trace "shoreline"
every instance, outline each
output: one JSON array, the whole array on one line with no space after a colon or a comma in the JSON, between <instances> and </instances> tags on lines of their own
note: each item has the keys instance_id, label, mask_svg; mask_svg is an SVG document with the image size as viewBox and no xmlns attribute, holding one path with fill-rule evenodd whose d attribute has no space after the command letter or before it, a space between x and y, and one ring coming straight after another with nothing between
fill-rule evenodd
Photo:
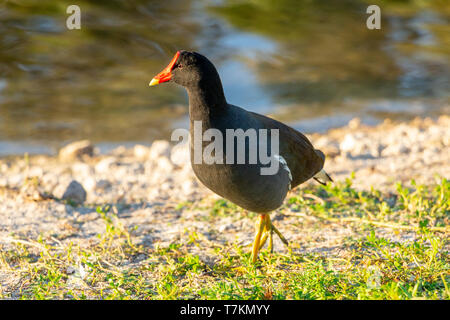
<instances>
[{"instance_id":1,"label":"shoreline","mask_svg":"<svg viewBox=\"0 0 450 320\"><path fill-rule=\"evenodd\" d=\"M348 177L355 170L354 182L357 186L366 189L372 187L392 187L392 181L408 182L413 179L419 182L432 183L436 174L446 178L450 176L450 116L441 116L436 119L418 118L408 122L395 122L387 120L380 124L373 126L362 124L358 118L354 118L344 127L331 129L325 133L306 134L316 149L322 150L326 156L324 169L339 180ZM198 181L191 181L190 187L186 181L196 180L190 168L189 155L185 147L162 140L157 140L151 145L136 144L130 147L122 145L103 153L87 140L72 143L60 150L59 155L36 154L28 155L9 155L0 157L0 188L20 189L26 179L35 178L42 180L41 192L52 195L56 187L71 179L80 182L86 191L94 191L99 180L107 180L110 170L120 171L113 176L117 179L121 175L145 175L149 180L133 179L146 187L150 187L158 181L155 187L167 189L166 181L185 182L183 195L190 195L191 187L205 191ZM87 148L88 152L77 155L77 148ZM100 184L110 185L105 181Z\"/></svg>"}]
</instances>

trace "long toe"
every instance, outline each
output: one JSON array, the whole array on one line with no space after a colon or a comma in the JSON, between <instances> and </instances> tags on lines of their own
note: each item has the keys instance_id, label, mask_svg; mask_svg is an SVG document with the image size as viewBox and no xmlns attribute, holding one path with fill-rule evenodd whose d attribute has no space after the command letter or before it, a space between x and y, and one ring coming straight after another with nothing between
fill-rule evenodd
<instances>
[{"instance_id":1,"label":"long toe","mask_svg":"<svg viewBox=\"0 0 450 320\"><path fill-rule=\"evenodd\" d=\"M288 241L285 238L278 229L274 226L272 222L270 222L271 226L271 230L273 230L279 237L282 242L288 247L289 245Z\"/></svg>"}]
</instances>

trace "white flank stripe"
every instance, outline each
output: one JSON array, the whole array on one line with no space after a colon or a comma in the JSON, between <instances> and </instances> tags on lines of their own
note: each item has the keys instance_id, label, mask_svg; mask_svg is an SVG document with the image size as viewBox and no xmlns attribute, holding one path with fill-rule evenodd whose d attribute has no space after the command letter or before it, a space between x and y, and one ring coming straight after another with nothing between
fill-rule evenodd
<instances>
[{"instance_id":1,"label":"white flank stripe","mask_svg":"<svg viewBox=\"0 0 450 320\"><path fill-rule=\"evenodd\" d=\"M274 157L281 165L283 169L287 171L289 178L290 182L292 182L292 175L290 170L285 159L280 155L275 155ZM289 189L291 189L291 185L289 183Z\"/></svg>"}]
</instances>

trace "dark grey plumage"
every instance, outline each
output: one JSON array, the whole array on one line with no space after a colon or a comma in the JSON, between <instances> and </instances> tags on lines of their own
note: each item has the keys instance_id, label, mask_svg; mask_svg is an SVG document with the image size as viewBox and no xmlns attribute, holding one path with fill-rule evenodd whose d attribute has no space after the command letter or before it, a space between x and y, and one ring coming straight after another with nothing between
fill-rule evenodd
<instances>
[{"instance_id":1,"label":"dark grey plumage","mask_svg":"<svg viewBox=\"0 0 450 320\"><path fill-rule=\"evenodd\" d=\"M287 170L281 164L277 173L273 175L261 175L260 168L266 165L260 163L250 164L226 164L225 158L222 164L197 164L193 163L194 145L191 140L191 161L194 172L200 181L211 190L221 196L248 210L260 213L265 213L276 209L282 205L288 191L313 177L322 170L325 158L322 152L315 149L308 139L301 133L280 122L265 116L245 110L241 108L227 103L218 72L214 66L206 57L194 52L181 51L179 56L171 71L173 81L185 87L189 96L189 108L191 137L194 136L194 121L202 121L202 133L211 128L220 130L225 138L227 129L257 129L279 129L279 154L287 163ZM227 150L227 146L224 138L222 148L224 159ZM203 140L203 149L212 142ZM247 141L246 147L247 161L249 145Z\"/></svg>"}]
</instances>

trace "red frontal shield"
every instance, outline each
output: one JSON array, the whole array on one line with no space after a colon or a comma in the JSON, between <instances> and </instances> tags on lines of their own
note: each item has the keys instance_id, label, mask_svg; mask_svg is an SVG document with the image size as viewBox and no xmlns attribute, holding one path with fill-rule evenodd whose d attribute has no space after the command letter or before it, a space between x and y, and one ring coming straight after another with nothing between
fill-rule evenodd
<instances>
[{"instance_id":1,"label":"red frontal shield","mask_svg":"<svg viewBox=\"0 0 450 320\"><path fill-rule=\"evenodd\" d=\"M149 86L153 86L158 84L161 83L166 82L171 80L172 76L171 72L174 66L180 55L180 54L179 50L172 59L166 68L153 78L149 84Z\"/></svg>"}]
</instances>

